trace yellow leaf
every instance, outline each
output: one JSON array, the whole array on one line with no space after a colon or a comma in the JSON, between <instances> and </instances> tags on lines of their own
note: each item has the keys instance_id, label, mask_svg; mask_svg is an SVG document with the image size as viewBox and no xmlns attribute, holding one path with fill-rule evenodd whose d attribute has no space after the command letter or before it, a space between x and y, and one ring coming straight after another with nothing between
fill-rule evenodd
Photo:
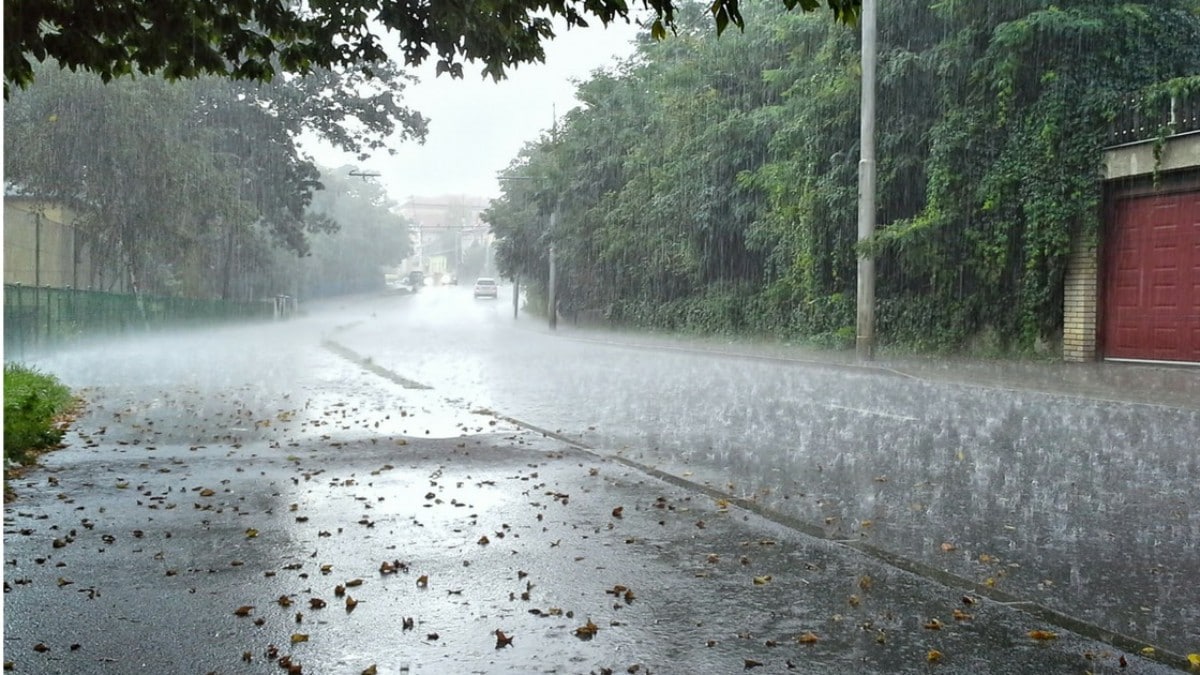
<instances>
[{"instance_id":1,"label":"yellow leaf","mask_svg":"<svg viewBox=\"0 0 1200 675\"><path fill-rule=\"evenodd\" d=\"M1196 669L1200 669L1200 653L1190 653L1187 655L1187 659L1191 667Z\"/></svg>"},{"instance_id":2,"label":"yellow leaf","mask_svg":"<svg viewBox=\"0 0 1200 675\"><path fill-rule=\"evenodd\" d=\"M1141 655L1148 657L1153 657L1155 654L1155 648L1150 646L1146 646L1148 647L1143 647L1140 651Z\"/></svg>"},{"instance_id":3,"label":"yellow leaf","mask_svg":"<svg viewBox=\"0 0 1200 675\"><path fill-rule=\"evenodd\" d=\"M198 493L202 497L210 497L215 495L215 491L208 488L204 488Z\"/></svg>"},{"instance_id":4,"label":"yellow leaf","mask_svg":"<svg viewBox=\"0 0 1200 675\"><path fill-rule=\"evenodd\" d=\"M377 675L377 668L374 664L363 670L361 675Z\"/></svg>"},{"instance_id":5,"label":"yellow leaf","mask_svg":"<svg viewBox=\"0 0 1200 675\"><path fill-rule=\"evenodd\" d=\"M753 583L756 585L766 585L772 581L772 575L764 575L762 576L757 576L753 578Z\"/></svg>"},{"instance_id":6,"label":"yellow leaf","mask_svg":"<svg viewBox=\"0 0 1200 675\"><path fill-rule=\"evenodd\" d=\"M296 644L309 641L309 635L307 634L294 633L291 636L290 640L292 644Z\"/></svg>"},{"instance_id":7,"label":"yellow leaf","mask_svg":"<svg viewBox=\"0 0 1200 675\"><path fill-rule=\"evenodd\" d=\"M941 661L943 657L943 655L940 651L936 650L930 650L927 654L927 661L930 663L937 663Z\"/></svg>"},{"instance_id":8,"label":"yellow leaf","mask_svg":"<svg viewBox=\"0 0 1200 675\"><path fill-rule=\"evenodd\" d=\"M582 638L591 638L598 632L598 626L589 618L585 625L575 629L575 635Z\"/></svg>"},{"instance_id":9,"label":"yellow leaf","mask_svg":"<svg viewBox=\"0 0 1200 675\"><path fill-rule=\"evenodd\" d=\"M245 535L248 539L252 538L256 538L258 535L258 530L253 528L249 528L245 531Z\"/></svg>"},{"instance_id":10,"label":"yellow leaf","mask_svg":"<svg viewBox=\"0 0 1200 675\"><path fill-rule=\"evenodd\" d=\"M813 644L819 641L819 637L811 632L805 632L804 634L800 635L795 638L796 642L802 644Z\"/></svg>"}]
</instances>

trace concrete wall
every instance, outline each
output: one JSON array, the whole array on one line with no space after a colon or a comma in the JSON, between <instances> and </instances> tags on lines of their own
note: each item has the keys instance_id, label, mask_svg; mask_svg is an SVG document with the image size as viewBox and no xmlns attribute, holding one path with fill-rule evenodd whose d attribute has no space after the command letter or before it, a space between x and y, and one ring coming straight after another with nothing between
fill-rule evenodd
<instances>
[{"instance_id":1,"label":"concrete wall","mask_svg":"<svg viewBox=\"0 0 1200 675\"><path fill-rule=\"evenodd\" d=\"M75 229L69 224L73 217L65 209L33 200L6 198L4 204L4 282L57 287L75 286L79 277L76 262L76 243ZM87 280L86 274L81 278Z\"/></svg>"},{"instance_id":2,"label":"concrete wall","mask_svg":"<svg viewBox=\"0 0 1200 675\"><path fill-rule=\"evenodd\" d=\"M1162 150L1161 163L1157 163L1154 156L1155 142L1151 140L1109 148L1104 153L1105 179L1109 181L1135 177L1152 175L1156 169L1160 173L1164 173L1200 167L1200 132L1193 132L1168 138Z\"/></svg>"}]
</instances>

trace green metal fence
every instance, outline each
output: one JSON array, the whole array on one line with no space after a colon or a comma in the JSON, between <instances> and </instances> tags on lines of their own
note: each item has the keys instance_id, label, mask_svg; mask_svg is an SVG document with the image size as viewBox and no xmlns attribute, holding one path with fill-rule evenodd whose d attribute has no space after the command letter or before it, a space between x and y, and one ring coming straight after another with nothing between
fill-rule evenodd
<instances>
[{"instance_id":1,"label":"green metal fence","mask_svg":"<svg viewBox=\"0 0 1200 675\"><path fill-rule=\"evenodd\" d=\"M231 320L268 319L278 315L278 301L243 303L215 300L151 297L86 290L26 286L19 284L4 284L4 353L6 359L22 356L32 351L50 348L79 338L148 331L160 328L214 323Z\"/></svg>"}]
</instances>

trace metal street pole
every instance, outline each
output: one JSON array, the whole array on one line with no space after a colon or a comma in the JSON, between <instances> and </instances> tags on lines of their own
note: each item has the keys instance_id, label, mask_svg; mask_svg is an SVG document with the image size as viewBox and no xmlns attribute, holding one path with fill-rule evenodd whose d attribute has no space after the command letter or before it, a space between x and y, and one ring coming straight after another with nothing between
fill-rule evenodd
<instances>
[{"instance_id":1,"label":"metal street pole","mask_svg":"<svg viewBox=\"0 0 1200 675\"><path fill-rule=\"evenodd\" d=\"M871 238L875 232L876 194L875 135L876 44L877 40L877 0L863 0L861 19L862 38L861 59L862 76L860 142L861 153L859 167L858 237L860 243ZM875 298L875 261L872 255L860 252L858 263L857 294L857 325L856 352L859 360L872 361L874 354Z\"/></svg>"},{"instance_id":2,"label":"metal street pole","mask_svg":"<svg viewBox=\"0 0 1200 675\"><path fill-rule=\"evenodd\" d=\"M549 328L553 330L556 329L557 322L556 301L556 271L555 248L553 243L549 244L549 275L547 293L547 311L549 319ZM557 203L550 216L549 233L553 236L557 221L558 209Z\"/></svg>"},{"instance_id":3,"label":"metal street pole","mask_svg":"<svg viewBox=\"0 0 1200 675\"><path fill-rule=\"evenodd\" d=\"M512 293L513 317L514 319L518 319L519 301L520 275L514 272L513 279L513 289Z\"/></svg>"}]
</instances>

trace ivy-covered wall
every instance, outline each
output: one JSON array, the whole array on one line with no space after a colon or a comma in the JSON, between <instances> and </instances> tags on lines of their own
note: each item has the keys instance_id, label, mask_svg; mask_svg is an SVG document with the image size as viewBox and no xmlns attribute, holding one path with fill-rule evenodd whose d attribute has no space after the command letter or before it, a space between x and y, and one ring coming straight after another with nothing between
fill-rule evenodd
<instances>
[{"instance_id":1,"label":"ivy-covered wall","mask_svg":"<svg viewBox=\"0 0 1200 675\"><path fill-rule=\"evenodd\" d=\"M569 113L560 128L526 147L510 170L531 180L511 182L487 216L499 237L502 269L544 281L548 242L556 243L563 311L598 310L613 320L663 328L771 333L843 344L854 337L859 86L858 37L853 30L816 17L784 12L777 2L750 2L745 32L712 37L702 5L686 7L679 34L658 43L647 38L630 61L579 86L582 107ZM1028 350L1061 339L1065 280L1072 237L1098 232L1103 174L1102 152L1112 121L1127 108L1130 92L1150 91L1143 105L1161 104L1162 92L1195 89L1200 71L1200 1L1016 0L1005 2L894 0L881 5L877 152L879 160L878 234L866 249L878 257L878 331L882 342L922 349Z\"/></svg>"}]
</instances>

